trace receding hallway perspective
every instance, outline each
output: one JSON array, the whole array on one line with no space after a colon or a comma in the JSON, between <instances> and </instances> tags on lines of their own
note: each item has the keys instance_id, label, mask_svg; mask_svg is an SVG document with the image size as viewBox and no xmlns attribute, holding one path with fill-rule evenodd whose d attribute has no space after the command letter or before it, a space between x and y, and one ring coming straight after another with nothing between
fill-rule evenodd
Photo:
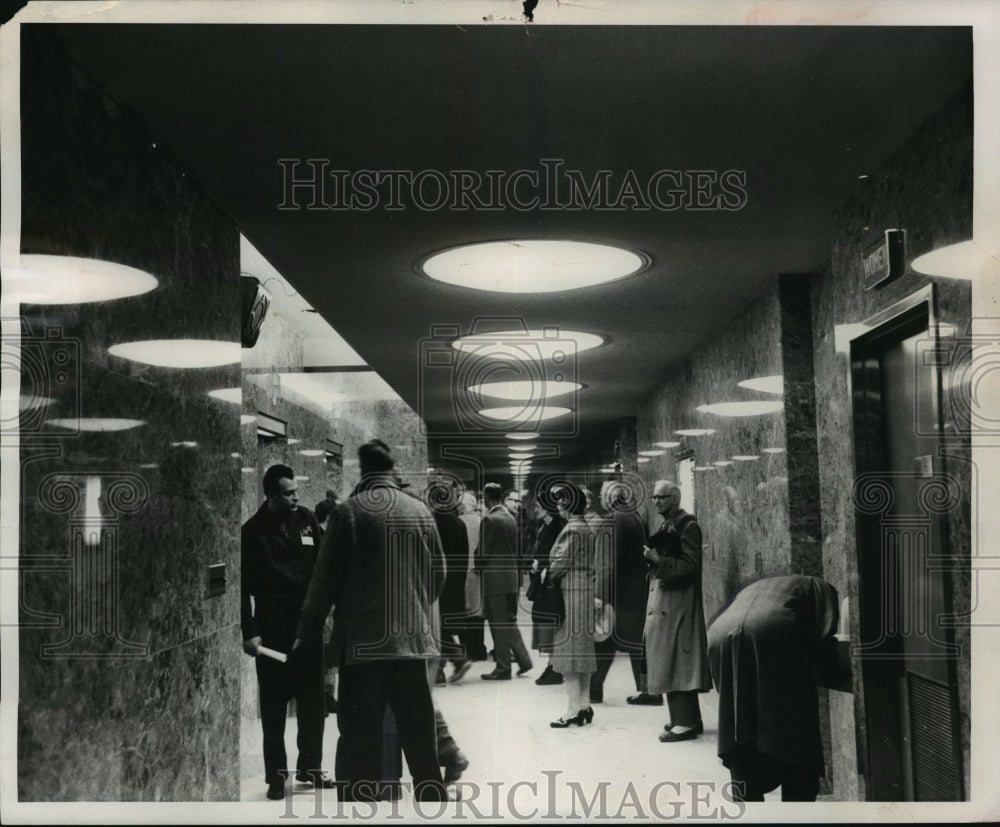
<instances>
[{"instance_id":1,"label":"receding hallway perspective","mask_svg":"<svg viewBox=\"0 0 1000 827\"><path fill-rule=\"evenodd\" d=\"M1000 574L996 555L1000 382L1000 2L934 3L858 7L822 0L697 5L675 0L317 0L306 3L148 0L91 5L31 3L0 30L2 461L0 821L171 819L250 823L333 814L351 797L370 821L985 820L1000 814L1000 787L993 782ZM387 697L397 705L427 798L363 805ZM418 675L443 638L502 654L474 661L459 682L428 688ZM335 666L350 703L324 719L322 768L313 767L319 737L297 750L297 705L318 722L321 677ZM435 818L455 753L432 733L434 699L470 765ZM584 704L609 645L621 645L589 724ZM274 778L284 763L292 773L327 772L323 790ZM537 686L548 661L550 647L566 682ZM625 702L646 690L663 695L662 707ZM348 732L337 763L338 720Z\"/></svg>"}]
</instances>

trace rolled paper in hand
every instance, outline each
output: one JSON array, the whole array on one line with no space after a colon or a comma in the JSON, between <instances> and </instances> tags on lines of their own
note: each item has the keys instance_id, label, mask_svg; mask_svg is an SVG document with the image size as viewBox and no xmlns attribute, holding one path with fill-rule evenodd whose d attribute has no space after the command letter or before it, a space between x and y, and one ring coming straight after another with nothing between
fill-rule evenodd
<instances>
[{"instance_id":1,"label":"rolled paper in hand","mask_svg":"<svg viewBox=\"0 0 1000 827\"><path fill-rule=\"evenodd\" d=\"M271 658L280 662L287 662L287 654L262 646L258 646L257 653L260 655Z\"/></svg>"}]
</instances>

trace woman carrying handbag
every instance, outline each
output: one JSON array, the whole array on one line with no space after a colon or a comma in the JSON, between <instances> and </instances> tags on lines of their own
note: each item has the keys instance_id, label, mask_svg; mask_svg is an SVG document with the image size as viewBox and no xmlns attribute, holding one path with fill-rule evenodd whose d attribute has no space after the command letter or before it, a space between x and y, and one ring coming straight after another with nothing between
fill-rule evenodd
<instances>
[{"instance_id":1,"label":"woman carrying handbag","mask_svg":"<svg viewBox=\"0 0 1000 827\"><path fill-rule=\"evenodd\" d=\"M594 535L583 516L587 501L583 490L576 485L564 484L552 489L552 496L558 507L560 515L566 522L551 551L548 579L561 589L565 613L554 632L551 657L552 669L562 673L566 692L566 710L560 718L549 725L553 728L566 728L573 724L580 726L593 720L593 711L589 703L589 677L596 669L594 646L594 568L595 546Z\"/></svg>"}]
</instances>

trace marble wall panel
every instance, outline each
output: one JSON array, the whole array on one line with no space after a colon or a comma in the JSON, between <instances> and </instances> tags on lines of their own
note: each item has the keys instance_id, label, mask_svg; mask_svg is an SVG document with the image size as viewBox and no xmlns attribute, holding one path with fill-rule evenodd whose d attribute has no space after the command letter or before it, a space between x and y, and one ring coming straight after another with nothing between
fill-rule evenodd
<instances>
[{"instance_id":1,"label":"marble wall panel","mask_svg":"<svg viewBox=\"0 0 1000 827\"><path fill-rule=\"evenodd\" d=\"M691 450L698 468L695 472L695 508L704 536L704 597L708 616L721 607L741 580L756 574L788 573L791 565L788 500L788 478L784 412L750 417L720 417L696 411L699 404L777 398L738 387L739 380L782 374L782 326L777 282L700 348L689 365L671 376L637 414L638 450L654 449L656 441L679 441L683 444L637 467L648 487L658 478L676 478L676 456ZM678 436L677 429L712 428L714 433L702 436ZM733 455L758 456L754 461L732 461ZM781 453L765 453L764 448L781 448ZM650 524L655 520L651 507L646 509ZM714 462L730 462L721 467Z\"/></svg>"},{"instance_id":2,"label":"marble wall panel","mask_svg":"<svg viewBox=\"0 0 1000 827\"><path fill-rule=\"evenodd\" d=\"M18 795L25 800L234 800L238 795L238 633L238 596L232 575L238 564L239 466L238 407L208 397L208 390L239 386L239 365L181 370L138 364L108 354L109 345L136 340L195 338L236 343L238 336L238 230L229 218L157 148L143 125L81 75L47 27L25 26L22 30L22 252L99 258L144 269L160 281L155 291L133 298L76 305L22 306L23 340L43 353L62 342L72 354L63 378L23 371L22 391L55 400L25 413L21 429L21 581L19 681ZM112 433L79 432L45 423L80 416L141 420L139 427ZM208 593L207 566L223 562L229 573L228 589L217 597Z\"/></svg>"}]
</instances>

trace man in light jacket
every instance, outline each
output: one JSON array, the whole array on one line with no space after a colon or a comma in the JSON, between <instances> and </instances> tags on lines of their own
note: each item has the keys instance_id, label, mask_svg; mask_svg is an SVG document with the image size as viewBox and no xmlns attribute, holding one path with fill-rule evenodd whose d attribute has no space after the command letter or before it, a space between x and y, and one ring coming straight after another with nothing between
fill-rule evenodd
<instances>
[{"instance_id":1,"label":"man in light jacket","mask_svg":"<svg viewBox=\"0 0 1000 827\"><path fill-rule=\"evenodd\" d=\"M296 651L321 628L332 603L335 612L331 648L340 668L340 680L336 772L340 801L377 801L382 770L382 722L387 704L397 720L401 745L413 780L415 797L425 801L445 800L445 790L437 760L435 714L426 675L427 660L440 655L433 631L432 605L443 589L446 567L440 540L432 515L423 503L403 491L392 472L394 463L387 445L375 439L358 449L362 479L350 497L332 512L305 600L297 634Z\"/></svg>"},{"instance_id":2,"label":"man in light jacket","mask_svg":"<svg viewBox=\"0 0 1000 827\"><path fill-rule=\"evenodd\" d=\"M643 553L653 566L650 579L644 635L648 674L648 692L654 696L666 691L671 720L659 737L662 742L692 740L703 732L698 693L710 691L711 685L702 594L702 536L695 518L680 507L680 488L668 479L655 482L652 498L656 509L663 519L662 525L650 536Z\"/></svg>"}]
</instances>

